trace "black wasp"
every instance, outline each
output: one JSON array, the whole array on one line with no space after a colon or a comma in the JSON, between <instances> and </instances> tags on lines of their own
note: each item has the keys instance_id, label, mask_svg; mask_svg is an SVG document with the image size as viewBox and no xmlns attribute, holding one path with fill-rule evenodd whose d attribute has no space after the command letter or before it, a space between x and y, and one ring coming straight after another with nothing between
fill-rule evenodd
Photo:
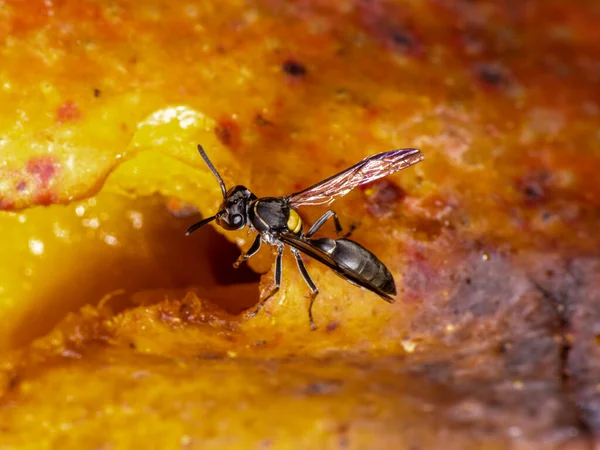
<instances>
[{"instance_id":1,"label":"black wasp","mask_svg":"<svg viewBox=\"0 0 600 450\"><path fill-rule=\"evenodd\" d=\"M224 200L216 214L193 225L187 230L186 236L213 220L226 230L240 230L247 225L258 234L249 250L241 255L234 264L236 268L243 262L257 253L263 241L278 248L275 264L274 286L270 292L259 304L251 315L255 316L268 299L279 290L282 279L282 256L285 245L289 245L297 263L298 268L311 291L308 313L312 329L316 329L312 315L312 306L318 290L307 272L300 253L304 253L332 269L337 275L358 286L372 291L390 303L395 302L391 296L396 294L395 282L389 270L376 256L356 242L346 239L336 213L330 209L324 214L304 233L302 220L296 211L298 207L306 205L329 205L337 197L343 196L356 187L396 172L419 162L423 159L423 155L418 149L410 148L394 150L369 156L353 166L304 190L287 196L258 198L246 187L239 185L227 190L223 181L202 147L198 145L200 154L220 184ZM338 238L310 239L313 235L329 218L333 218Z\"/></svg>"}]
</instances>

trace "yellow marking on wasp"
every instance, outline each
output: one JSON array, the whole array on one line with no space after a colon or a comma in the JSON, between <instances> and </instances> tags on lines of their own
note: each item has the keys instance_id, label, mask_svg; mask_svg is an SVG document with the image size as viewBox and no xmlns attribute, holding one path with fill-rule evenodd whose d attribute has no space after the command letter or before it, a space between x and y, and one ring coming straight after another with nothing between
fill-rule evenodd
<instances>
[{"instance_id":1,"label":"yellow marking on wasp","mask_svg":"<svg viewBox=\"0 0 600 450\"><path fill-rule=\"evenodd\" d=\"M257 212L258 201L256 201L253 208L256 219L257 218L261 221L264 227L269 228L268 224L263 220Z\"/></svg>"},{"instance_id":2,"label":"yellow marking on wasp","mask_svg":"<svg viewBox=\"0 0 600 450\"><path fill-rule=\"evenodd\" d=\"M302 227L302 220L296 211L290 208L290 212L287 224L288 229L294 233L294 234L298 234L301 231Z\"/></svg>"}]
</instances>

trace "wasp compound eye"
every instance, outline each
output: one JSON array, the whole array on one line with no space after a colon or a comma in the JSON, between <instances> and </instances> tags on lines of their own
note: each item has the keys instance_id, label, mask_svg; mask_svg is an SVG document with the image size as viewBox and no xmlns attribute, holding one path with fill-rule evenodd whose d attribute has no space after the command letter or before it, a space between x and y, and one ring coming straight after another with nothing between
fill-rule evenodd
<instances>
[{"instance_id":1,"label":"wasp compound eye","mask_svg":"<svg viewBox=\"0 0 600 450\"><path fill-rule=\"evenodd\" d=\"M227 230L237 230L241 228L245 225L245 221L243 215L239 214L232 214L231 212L223 214L216 219L219 225Z\"/></svg>"}]
</instances>

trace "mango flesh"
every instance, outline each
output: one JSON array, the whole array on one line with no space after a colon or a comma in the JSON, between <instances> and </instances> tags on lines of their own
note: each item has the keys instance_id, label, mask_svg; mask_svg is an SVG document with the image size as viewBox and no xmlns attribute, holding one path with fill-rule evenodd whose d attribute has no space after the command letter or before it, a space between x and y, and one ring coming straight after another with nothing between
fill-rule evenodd
<instances>
[{"instance_id":1,"label":"mango flesh","mask_svg":"<svg viewBox=\"0 0 600 450\"><path fill-rule=\"evenodd\" d=\"M597 321L600 317L600 239L599 126L598 12L594 2L535 2L507 5L494 2L288 2L268 1L203 3L34 1L6 3L0 21L3 36L0 95L0 230L4 240L0 260L0 448L365 448L591 448L600 425ZM320 290L314 310L318 331L310 332L306 311L308 290L286 250L283 287L254 319L245 312L272 288L272 252L266 247L243 270L230 268L240 251L249 247L254 235L207 227L186 238L183 231L195 221L215 213L222 199L220 188L195 149L202 143L229 187L245 184L258 196L280 196L302 189L378 151L417 146L425 155L424 162L352 193L332 204L345 226L356 225L352 238L374 252L394 274L399 294L393 306L346 282L308 257L306 267ZM306 225L315 221L324 208L301 209ZM321 235L335 235L330 224Z\"/></svg>"}]
</instances>

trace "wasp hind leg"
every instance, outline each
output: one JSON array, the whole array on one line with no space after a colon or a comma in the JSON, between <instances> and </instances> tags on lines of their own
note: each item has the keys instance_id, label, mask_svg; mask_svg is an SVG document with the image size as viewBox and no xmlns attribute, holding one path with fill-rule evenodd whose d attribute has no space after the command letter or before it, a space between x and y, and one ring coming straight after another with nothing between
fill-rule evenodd
<instances>
[{"instance_id":1,"label":"wasp hind leg","mask_svg":"<svg viewBox=\"0 0 600 450\"><path fill-rule=\"evenodd\" d=\"M330 217L333 217L335 227L339 238L345 238L349 237L356 227L353 223L350 227L350 230L344 234L341 224L337 215L333 210L330 210L325 213L311 226L309 230L306 234L306 238L309 238L319 230Z\"/></svg>"},{"instance_id":2,"label":"wasp hind leg","mask_svg":"<svg viewBox=\"0 0 600 450\"><path fill-rule=\"evenodd\" d=\"M233 265L233 267L237 269L240 265L243 262L255 255L259 250L261 246L261 236L262 235L258 234L250 248L247 252L241 254Z\"/></svg>"},{"instance_id":3,"label":"wasp hind leg","mask_svg":"<svg viewBox=\"0 0 600 450\"><path fill-rule=\"evenodd\" d=\"M317 288L311 278L306 269L299 251L292 247L291 250L295 256L299 271L300 271L303 278L309 287L311 291L310 297L310 301L308 311L309 320L311 328L313 331L317 329L313 319L312 310L313 304L315 299L319 292Z\"/></svg>"},{"instance_id":4,"label":"wasp hind leg","mask_svg":"<svg viewBox=\"0 0 600 450\"><path fill-rule=\"evenodd\" d=\"M269 293L258 305L253 312L249 313L249 317L254 317L262 308L267 301L274 295L279 291L281 285L282 277L282 258L284 246L280 245L278 248L278 253L275 262L274 281L274 285Z\"/></svg>"}]
</instances>

